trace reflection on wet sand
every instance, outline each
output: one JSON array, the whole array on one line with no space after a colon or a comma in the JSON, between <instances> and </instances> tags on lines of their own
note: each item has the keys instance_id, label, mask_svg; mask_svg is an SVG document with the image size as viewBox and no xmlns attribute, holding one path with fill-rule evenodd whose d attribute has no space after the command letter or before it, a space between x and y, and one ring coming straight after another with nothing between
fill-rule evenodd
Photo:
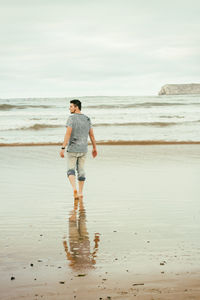
<instances>
[{"instance_id":1,"label":"reflection on wet sand","mask_svg":"<svg viewBox=\"0 0 200 300\"><path fill-rule=\"evenodd\" d=\"M74 199L74 209L70 212L69 221L69 247L67 243L67 239L64 240L63 243L66 254L66 256L69 261L69 266L73 269L79 270L80 269L92 269L96 263L96 254L98 250L99 238L99 233L95 233L94 238L94 247L92 252L90 249L90 243L89 236L86 225L86 211L84 207L83 199ZM78 214L78 221L77 218L77 213Z\"/></svg>"}]
</instances>

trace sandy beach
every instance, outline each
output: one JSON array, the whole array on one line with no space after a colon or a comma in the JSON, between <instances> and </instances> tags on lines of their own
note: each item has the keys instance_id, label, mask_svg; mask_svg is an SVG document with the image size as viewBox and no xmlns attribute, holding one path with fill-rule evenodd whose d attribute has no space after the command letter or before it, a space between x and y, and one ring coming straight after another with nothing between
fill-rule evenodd
<instances>
[{"instance_id":1,"label":"sandy beach","mask_svg":"<svg viewBox=\"0 0 200 300\"><path fill-rule=\"evenodd\" d=\"M0 243L0 299L46 299L55 300L134 299L151 300L166 299L200 299L200 241L199 237L200 223L199 181L200 175L200 144L187 144L161 145L98 145L98 158L92 159L90 145L86 165L86 179L83 201L74 201L72 191L66 175L66 159L59 156L60 146L34 146L0 147L1 199L0 224L1 228Z\"/></svg>"}]
</instances>

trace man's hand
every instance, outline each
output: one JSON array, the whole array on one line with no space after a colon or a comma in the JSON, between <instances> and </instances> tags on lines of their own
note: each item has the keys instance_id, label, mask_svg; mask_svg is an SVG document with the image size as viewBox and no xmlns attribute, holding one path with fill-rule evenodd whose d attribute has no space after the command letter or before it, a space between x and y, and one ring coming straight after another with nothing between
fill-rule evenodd
<instances>
[{"instance_id":1,"label":"man's hand","mask_svg":"<svg viewBox=\"0 0 200 300\"><path fill-rule=\"evenodd\" d=\"M66 135L65 133L64 141L62 145L62 147L66 147L66 146L68 143L69 142L72 131L72 127L68 126L67 125ZM61 157L64 158L64 150L66 149L61 149L60 154Z\"/></svg>"},{"instance_id":2,"label":"man's hand","mask_svg":"<svg viewBox=\"0 0 200 300\"><path fill-rule=\"evenodd\" d=\"M67 125L66 135L65 133L64 141L62 145L62 147L66 147L67 143L68 144L72 131L72 127L68 126ZM64 158L64 150L66 149L61 149L60 154L61 157Z\"/></svg>"},{"instance_id":3,"label":"man's hand","mask_svg":"<svg viewBox=\"0 0 200 300\"><path fill-rule=\"evenodd\" d=\"M95 158L97 155L97 151L98 150L94 149L93 148L92 153L93 158Z\"/></svg>"},{"instance_id":4,"label":"man's hand","mask_svg":"<svg viewBox=\"0 0 200 300\"><path fill-rule=\"evenodd\" d=\"M61 149L60 154L61 157L64 158L64 153L65 149Z\"/></svg>"},{"instance_id":5,"label":"man's hand","mask_svg":"<svg viewBox=\"0 0 200 300\"><path fill-rule=\"evenodd\" d=\"M90 128L89 133L90 139L92 143L93 146L92 155L94 159L97 155L96 144L96 143L94 135L93 130L94 129Z\"/></svg>"}]
</instances>

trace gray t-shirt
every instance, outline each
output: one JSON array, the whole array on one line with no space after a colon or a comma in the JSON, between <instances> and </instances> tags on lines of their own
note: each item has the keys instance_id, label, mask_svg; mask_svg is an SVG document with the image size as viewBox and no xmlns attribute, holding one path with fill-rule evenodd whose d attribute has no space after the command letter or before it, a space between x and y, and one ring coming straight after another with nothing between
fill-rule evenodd
<instances>
[{"instance_id":1,"label":"gray t-shirt","mask_svg":"<svg viewBox=\"0 0 200 300\"><path fill-rule=\"evenodd\" d=\"M87 152L88 150L88 137L89 131L92 126L91 121L89 117L81 113L74 113L69 116L69 117L66 124L66 127L72 127L72 131L70 139L68 143L67 150L67 152Z\"/></svg>"}]
</instances>

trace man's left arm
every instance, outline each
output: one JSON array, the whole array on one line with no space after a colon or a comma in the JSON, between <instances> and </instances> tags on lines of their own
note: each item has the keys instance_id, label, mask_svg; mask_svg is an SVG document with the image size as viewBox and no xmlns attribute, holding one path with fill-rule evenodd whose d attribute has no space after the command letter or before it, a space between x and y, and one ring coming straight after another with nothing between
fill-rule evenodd
<instances>
[{"instance_id":1,"label":"man's left arm","mask_svg":"<svg viewBox=\"0 0 200 300\"><path fill-rule=\"evenodd\" d=\"M62 145L62 147L64 147L65 148L69 141L72 131L72 127L69 127L68 125L64 139L64 141ZM61 149L60 154L61 157L64 157L64 153L65 149Z\"/></svg>"}]
</instances>

